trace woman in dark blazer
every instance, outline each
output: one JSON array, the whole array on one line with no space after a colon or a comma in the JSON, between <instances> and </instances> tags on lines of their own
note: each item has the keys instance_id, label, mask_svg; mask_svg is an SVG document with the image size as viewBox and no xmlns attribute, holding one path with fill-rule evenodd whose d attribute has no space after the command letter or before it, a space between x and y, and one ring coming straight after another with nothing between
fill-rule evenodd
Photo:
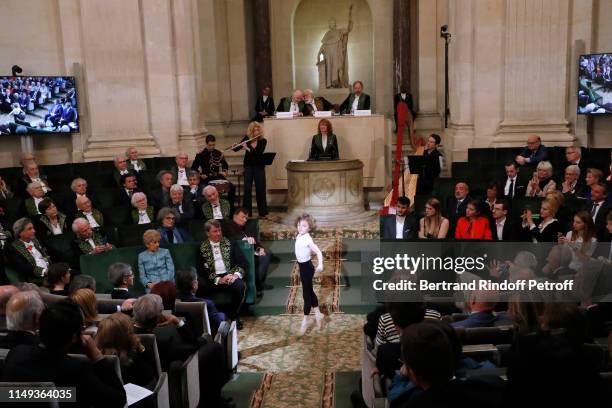
<instances>
[{"instance_id":1,"label":"woman in dark blazer","mask_svg":"<svg viewBox=\"0 0 612 408\"><path fill-rule=\"evenodd\" d=\"M558 242L559 234L562 233L560 222L555 217L557 210L557 205L551 200L546 199L542 201L540 212L541 222L537 225L534 223L531 209L525 209L522 216L523 221L521 234L522 240L538 242Z\"/></svg>"},{"instance_id":2,"label":"woman in dark blazer","mask_svg":"<svg viewBox=\"0 0 612 408\"><path fill-rule=\"evenodd\" d=\"M240 142L234 146L233 150L238 151L244 148L245 152L243 165L244 167L244 190L243 207L248 210L249 216L252 216L252 184L255 183L257 207L260 218L264 218L268 215L266 192L266 183L264 159L264 152L268 141L264 137L264 132L263 125L258 122L254 121L249 124L247 134ZM254 139L248 142L246 142L250 139Z\"/></svg>"},{"instance_id":3,"label":"woman in dark blazer","mask_svg":"<svg viewBox=\"0 0 612 408\"><path fill-rule=\"evenodd\" d=\"M339 152L337 138L333 131L332 125L330 121L326 119L322 119L318 125L318 130L317 134L313 136L309 157L309 160L339 160Z\"/></svg>"},{"instance_id":4,"label":"woman in dark blazer","mask_svg":"<svg viewBox=\"0 0 612 408\"><path fill-rule=\"evenodd\" d=\"M49 198L45 198L39 203L38 207L41 214L36 225L38 234L43 240L52 236L65 234L70 231L70 226L65 215L59 212L54 202Z\"/></svg>"}]
</instances>

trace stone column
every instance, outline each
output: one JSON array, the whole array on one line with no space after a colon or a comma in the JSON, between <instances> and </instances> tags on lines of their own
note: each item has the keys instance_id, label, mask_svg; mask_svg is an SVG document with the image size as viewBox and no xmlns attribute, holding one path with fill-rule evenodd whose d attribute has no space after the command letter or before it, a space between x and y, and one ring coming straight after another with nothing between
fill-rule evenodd
<instances>
[{"instance_id":1,"label":"stone column","mask_svg":"<svg viewBox=\"0 0 612 408\"><path fill-rule=\"evenodd\" d=\"M568 66L569 48L568 39L570 0L541 0L535 1L507 0L505 18L505 67L503 113L503 118L493 142L494 146L505 146L524 145L527 134L539 134L544 142L553 145L568 145L574 141L567 118Z\"/></svg>"},{"instance_id":2,"label":"stone column","mask_svg":"<svg viewBox=\"0 0 612 408\"><path fill-rule=\"evenodd\" d=\"M394 0L393 7L393 54L395 71L394 86L394 93L399 92L400 87L403 85L410 89L411 81L411 71L410 66L411 58L411 38L410 34L411 28L411 19L410 6L411 0Z\"/></svg>"},{"instance_id":3,"label":"stone column","mask_svg":"<svg viewBox=\"0 0 612 408\"><path fill-rule=\"evenodd\" d=\"M439 26L437 18L438 0L418 0L418 21L417 25L418 31L417 39L418 43L417 50L418 54L417 61L418 67L417 71L418 83L418 88L417 93L412 95L418 103L417 104L418 111L415 126L420 130L426 129L439 131L441 122L440 117L438 94L438 76L440 72L437 58L437 54L440 48L443 48L443 42L439 35ZM443 71L443 65L440 70Z\"/></svg>"},{"instance_id":4,"label":"stone column","mask_svg":"<svg viewBox=\"0 0 612 408\"><path fill-rule=\"evenodd\" d=\"M258 96L264 86L272 86L272 66L271 57L270 34L270 19L269 0L252 0L253 43L254 59L254 66L256 89Z\"/></svg>"},{"instance_id":5,"label":"stone column","mask_svg":"<svg viewBox=\"0 0 612 408\"><path fill-rule=\"evenodd\" d=\"M473 26L474 21L473 16L474 0L454 0L449 3L449 31L452 35L452 40L449 49L449 93L450 100L449 104L450 110L449 127L447 133L452 141L452 161L467 161L467 149L472 146L474 135L473 88L474 63L473 58L474 31Z\"/></svg>"}]
</instances>

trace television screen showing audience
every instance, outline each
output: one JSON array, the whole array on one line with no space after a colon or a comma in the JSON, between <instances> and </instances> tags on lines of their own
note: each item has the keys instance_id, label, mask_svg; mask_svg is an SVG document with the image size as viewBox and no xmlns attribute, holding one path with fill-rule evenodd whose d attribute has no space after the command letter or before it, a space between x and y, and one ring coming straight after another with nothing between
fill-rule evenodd
<instances>
[{"instance_id":1,"label":"television screen showing audience","mask_svg":"<svg viewBox=\"0 0 612 408\"><path fill-rule=\"evenodd\" d=\"M79 131L78 116L78 107L75 78L66 76L21 76L17 77L3 76L0 80L0 135L15 134L67 133Z\"/></svg>"},{"instance_id":2,"label":"television screen showing audience","mask_svg":"<svg viewBox=\"0 0 612 408\"><path fill-rule=\"evenodd\" d=\"M603 54L599 54L581 55L579 61L578 108L578 113L591 115L608 114L612 113L612 53L607 53Z\"/></svg>"}]
</instances>

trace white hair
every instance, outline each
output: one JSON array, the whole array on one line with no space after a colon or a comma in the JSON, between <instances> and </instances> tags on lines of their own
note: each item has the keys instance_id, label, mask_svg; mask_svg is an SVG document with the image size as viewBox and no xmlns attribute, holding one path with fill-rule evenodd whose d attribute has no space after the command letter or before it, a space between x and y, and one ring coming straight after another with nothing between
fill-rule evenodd
<instances>
[{"instance_id":1,"label":"white hair","mask_svg":"<svg viewBox=\"0 0 612 408\"><path fill-rule=\"evenodd\" d=\"M578 176L580 175L581 171L578 165L570 165L566 167L566 171L568 171L572 173L577 175Z\"/></svg>"},{"instance_id":2,"label":"white hair","mask_svg":"<svg viewBox=\"0 0 612 408\"><path fill-rule=\"evenodd\" d=\"M179 192L179 190L182 194L184 191L184 190L182 186L178 184L175 184L171 186L169 191L172 192Z\"/></svg>"},{"instance_id":3,"label":"white hair","mask_svg":"<svg viewBox=\"0 0 612 408\"><path fill-rule=\"evenodd\" d=\"M540 161L537 166L537 170L543 170L547 172L549 177L551 177L553 173L553 168L552 164L548 161Z\"/></svg>"},{"instance_id":4,"label":"white hair","mask_svg":"<svg viewBox=\"0 0 612 408\"><path fill-rule=\"evenodd\" d=\"M133 306L133 318L135 322L146 326L157 319L163 313L163 302L161 297L156 294L146 294L137 299Z\"/></svg>"},{"instance_id":5,"label":"white hair","mask_svg":"<svg viewBox=\"0 0 612 408\"><path fill-rule=\"evenodd\" d=\"M13 295L7 304L6 319L7 329L11 331L15 331L36 330L35 322L44 310L45 306L39 293L33 290L18 292ZM18 302L21 297L23 306L18 310L11 310L10 303L13 301Z\"/></svg>"},{"instance_id":6,"label":"white hair","mask_svg":"<svg viewBox=\"0 0 612 408\"><path fill-rule=\"evenodd\" d=\"M40 182L36 181L32 182L27 185L27 191L29 191L33 190L33 189L38 187L42 187L42 184Z\"/></svg>"},{"instance_id":7,"label":"white hair","mask_svg":"<svg viewBox=\"0 0 612 408\"><path fill-rule=\"evenodd\" d=\"M83 218L77 218L73 221L72 226L72 230L74 233L78 233L79 226L84 225L89 225L89 221L87 219Z\"/></svg>"},{"instance_id":8,"label":"white hair","mask_svg":"<svg viewBox=\"0 0 612 408\"><path fill-rule=\"evenodd\" d=\"M76 178L72 181L71 186L71 188L74 192L76 184L81 181L83 181L84 182L86 187L87 187L87 181L83 178Z\"/></svg>"},{"instance_id":9,"label":"white hair","mask_svg":"<svg viewBox=\"0 0 612 408\"><path fill-rule=\"evenodd\" d=\"M147 195L142 192L137 192L133 194L131 200L131 205L134 207L136 207L136 200L142 197L143 197L146 199L147 199Z\"/></svg>"}]
</instances>

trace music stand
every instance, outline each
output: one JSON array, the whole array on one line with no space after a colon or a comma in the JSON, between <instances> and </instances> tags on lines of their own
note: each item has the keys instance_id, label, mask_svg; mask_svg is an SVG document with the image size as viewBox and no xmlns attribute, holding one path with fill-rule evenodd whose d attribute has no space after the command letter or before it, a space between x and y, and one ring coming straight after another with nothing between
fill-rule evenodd
<instances>
[{"instance_id":1,"label":"music stand","mask_svg":"<svg viewBox=\"0 0 612 408\"><path fill-rule=\"evenodd\" d=\"M262 154L263 158L263 163L265 166L269 166L272 165L274 159L277 153L275 152L266 152Z\"/></svg>"},{"instance_id":2,"label":"music stand","mask_svg":"<svg viewBox=\"0 0 612 408\"><path fill-rule=\"evenodd\" d=\"M419 192L419 186L423 184L421 181L425 179L426 169L430 160L428 156L420 155L408 155L410 173L419 175L419 181L417 184L417 192Z\"/></svg>"}]
</instances>

